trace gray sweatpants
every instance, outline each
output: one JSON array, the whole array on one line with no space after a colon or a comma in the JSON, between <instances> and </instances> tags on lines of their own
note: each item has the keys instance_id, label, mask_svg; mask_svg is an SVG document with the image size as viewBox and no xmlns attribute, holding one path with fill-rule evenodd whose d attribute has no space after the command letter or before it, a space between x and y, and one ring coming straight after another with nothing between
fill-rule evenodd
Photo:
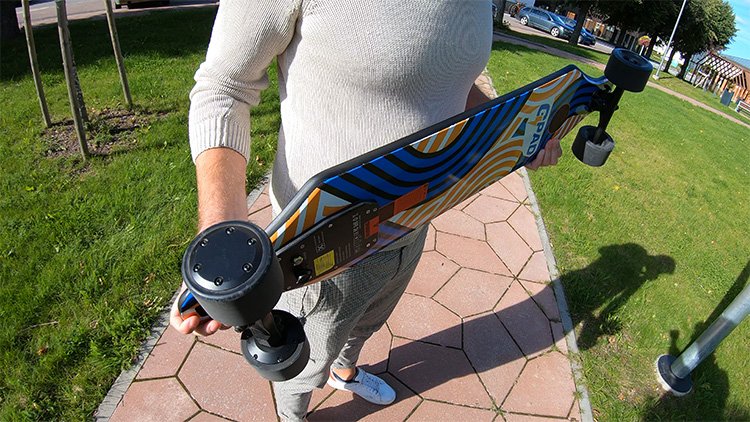
<instances>
[{"instance_id":1,"label":"gray sweatpants","mask_svg":"<svg viewBox=\"0 0 750 422\"><path fill-rule=\"evenodd\" d=\"M302 320L311 349L310 360L301 374L289 381L273 383L278 413L282 420L299 421L306 416L313 389L325 386L330 368L351 368L355 366L364 343L373 333L380 329L392 312L406 288L420 259L426 235L426 227L415 231L412 242L396 249L381 251L333 278L310 286L285 293L277 306L293 314Z\"/></svg>"}]
</instances>

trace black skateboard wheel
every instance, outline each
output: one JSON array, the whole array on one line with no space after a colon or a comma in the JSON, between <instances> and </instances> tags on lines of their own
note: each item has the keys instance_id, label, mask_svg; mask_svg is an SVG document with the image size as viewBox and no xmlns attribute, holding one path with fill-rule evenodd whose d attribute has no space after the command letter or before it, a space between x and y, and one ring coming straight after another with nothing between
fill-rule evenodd
<instances>
[{"instance_id":1,"label":"black skateboard wheel","mask_svg":"<svg viewBox=\"0 0 750 422\"><path fill-rule=\"evenodd\" d=\"M621 48L616 48L612 52L605 68L604 73L608 80L618 87L630 92L641 92L645 87L652 71L653 67L649 61L643 57L629 50Z\"/></svg>"},{"instance_id":2,"label":"black skateboard wheel","mask_svg":"<svg viewBox=\"0 0 750 422\"><path fill-rule=\"evenodd\" d=\"M278 301L283 290L283 275L270 240L264 230L254 224L243 221L229 221L212 226L201 233L191 242L184 255L182 265L182 275L186 284L198 302L210 317L227 325L242 327L252 324L270 311Z\"/></svg>"},{"instance_id":3,"label":"black skateboard wheel","mask_svg":"<svg viewBox=\"0 0 750 422\"><path fill-rule=\"evenodd\" d=\"M305 335L303 327L300 321L290 313L279 310L271 311L276 329L281 333L281 338L269 343L268 339L270 335L263 327L261 323L244 330L241 337L241 346L244 357L257 371L264 378L273 381L284 381L294 378L306 367L310 354L310 348Z\"/></svg>"},{"instance_id":4,"label":"black skateboard wheel","mask_svg":"<svg viewBox=\"0 0 750 422\"><path fill-rule=\"evenodd\" d=\"M572 146L572 152L581 162L594 167L600 167L606 162L615 145L614 140L605 132L604 132L600 143L595 143L595 135L598 127L590 126L582 126L579 130L575 140Z\"/></svg>"}]
</instances>

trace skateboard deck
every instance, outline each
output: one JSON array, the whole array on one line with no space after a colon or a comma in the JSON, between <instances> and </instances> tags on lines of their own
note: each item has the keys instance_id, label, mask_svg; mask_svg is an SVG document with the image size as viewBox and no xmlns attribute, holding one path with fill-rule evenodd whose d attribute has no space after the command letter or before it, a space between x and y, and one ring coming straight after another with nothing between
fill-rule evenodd
<instances>
[{"instance_id":1,"label":"skateboard deck","mask_svg":"<svg viewBox=\"0 0 750 422\"><path fill-rule=\"evenodd\" d=\"M611 87L605 77L596 78L588 76L575 66L570 65L546 77L452 118L324 171L310 179L266 229L281 264L286 290L326 279L366 258L423 225L472 195L533 160L551 138L563 138L592 110L592 100L598 92L607 92Z\"/></svg>"},{"instance_id":2,"label":"skateboard deck","mask_svg":"<svg viewBox=\"0 0 750 422\"><path fill-rule=\"evenodd\" d=\"M290 313L273 308L284 291L327 279L398 240L469 197L534 159L552 137L562 138L594 110L599 114L598 126L582 126L572 144L573 155L587 165L602 166L614 148L614 141L605 130L624 91L639 92L645 88L651 73L651 63L629 50L614 49L604 72L607 77L593 78L571 65L528 85L471 110L324 171L310 179L265 230L247 221L224 221L208 228L195 237L186 250L180 269L187 288L178 299L180 312L184 319L192 313L213 318L242 331L241 346L244 357L265 378L276 381L287 380L299 374L308 362L310 351L302 322Z\"/></svg>"}]
</instances>

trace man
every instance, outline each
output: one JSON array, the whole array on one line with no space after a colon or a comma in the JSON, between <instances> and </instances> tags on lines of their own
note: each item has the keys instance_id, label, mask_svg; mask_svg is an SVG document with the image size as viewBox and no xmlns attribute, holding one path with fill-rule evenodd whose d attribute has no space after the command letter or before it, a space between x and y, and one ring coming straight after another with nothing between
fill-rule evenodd
<instances>
[{"instance_id":1,"label":"man","mask_svg":"<svg viewBox=\"0 0 750 422\"><path fill-rule=\"evenodd\" d=\"M269 0L265 1L223 0L220 5L205 61L195 75L196 84L191 94L190 141L197 174L200 230L224 220L247 219L245 173L250 147L249 108L259 103L260 92L269 85L265 69L277 59L282 118L270 194L277 215L307 179L323 170L446 119L491 98L474 83L488 61L492 39L491 0L437 0L358 2L343 0ZM274 384L278 413L283 420L302 420L306 416L312 389L328 383L335 388L348 390L377 405L394 402L396 392L381 379L355 367L363 343L383 325L404 291L419 260L426 232L424 226L333 279L286 293L278 304L302 319L311 348L311 358L303 372L291 381ZM182 321L174 305L171 324L182 333L214 334L222 325L217 321L201 322L195 316ZM562 151L554 140L530 167L555 164Z\"/></svg>"}]
</instances>

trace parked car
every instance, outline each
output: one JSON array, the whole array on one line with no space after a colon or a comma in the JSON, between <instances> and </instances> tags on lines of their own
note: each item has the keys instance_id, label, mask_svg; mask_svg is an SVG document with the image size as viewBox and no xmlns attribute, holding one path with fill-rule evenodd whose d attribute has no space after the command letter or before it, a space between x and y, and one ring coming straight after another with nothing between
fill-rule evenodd
<instances>
[{"instance_id":1,"label":"parked car","mask_svg":"<svg viewBox=\"0 0 750 422\"><path fill-rule=\"evenodd\" d=\"M133 5L139 5L147 6L152 5L165 6L169 5L169 0L114 0L115 9L119 9L126 5L129 9Z\"/></svg>"},{"instance_id":2,"label":"parked car","mask_svg":"<svg viewBox=\"0 0 750 422\"><path fill-rule=\"evenodd\" d=\"M533 7L524 7L519 13L519 20L521 24L534 27L550 33L553 37L568 39L575 30L576 22L569 18L558 15L549 11ZM586 45L594 45L597 39L588 31L582 28L579 42Z\"/></svg>"}]
</instances>

